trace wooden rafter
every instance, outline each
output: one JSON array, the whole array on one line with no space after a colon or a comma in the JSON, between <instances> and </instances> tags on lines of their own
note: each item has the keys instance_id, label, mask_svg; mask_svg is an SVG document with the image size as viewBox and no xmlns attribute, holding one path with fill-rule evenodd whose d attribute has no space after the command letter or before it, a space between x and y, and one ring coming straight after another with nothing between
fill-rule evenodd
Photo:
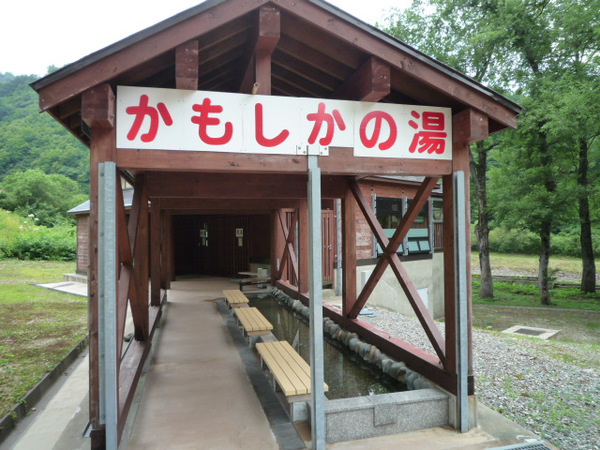
<instances>
[{"instance_id":1,"label":"wooden rafter","mask_svg":"<svg viewBox=\"0 0 600 450\"><path fill-rule=\"evenodd\" d=\"M404 292L438 356L443 363L445 359L445 344L444 339L440 332L431 315L423 303L414 284L410 278L406 270L395 252L387 251L390 242L385 233L355 180L351 180L349 186L362 212L381 247L385 249L385 258L390 265ZM413 200L413 205L417 215L421 210L428 197L423 194L430 193L434 186L437 179L428 178L420 190L421 198ZM349 315L350 318L356 318L366 299L359 299L352 308ZM377 267L381 272L374 271L369 281L375 282L381 277L383 264ZM408 229L400 229L394 234L395 244L406 233ZM401 222L402 227L409 227L416 217L414 210L411 215L413 220L408 219ZM415 209L421 201L421 209ZM373 290L374 285L369 288Z\"/></svg>"}]
</instances>

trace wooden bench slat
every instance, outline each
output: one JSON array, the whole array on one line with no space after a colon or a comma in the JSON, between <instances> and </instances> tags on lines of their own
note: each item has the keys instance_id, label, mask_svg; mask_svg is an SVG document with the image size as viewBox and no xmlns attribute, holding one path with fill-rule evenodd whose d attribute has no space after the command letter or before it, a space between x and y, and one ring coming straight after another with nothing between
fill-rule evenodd
<instances>
[{"instance_id":1,"label":"wooden bench slat","mask_svg":"<svg viewBox=\"0 0 600 450\"><path fill-rule=\"evenodd\" d=\"M233 305L237 305L248 304L249 300L241 291L237 290L222 290L223 294L225 297L228 304Z\"/></svg>"},{"instance_id":2,"label":"wooden bench slat","mask_svg":"<svg viewBox=\"0 0 600 450\"><path fill-rule=\"evenodd\" d=\"M246 331L269 331L273 329L272 325L262 314L256 307L251 307L247 308L237 308L235 311L236 316Z\"/></svg>"},{"instance_id":3,"label":"wooden bench slat","mask_svg":"<svg viewBox=\"0 0 600 450\"><path fill-rule=\"evenodd\" d=\"M285 371L278 363L276 354L271 353L273 349L265 345L265 343L257 343L256 347L261 355L264 364L266 364L285 396L295 395L299 394L293 382L299 383L299 381L294 379L293 374L288 375Z\"/></svg>"},{"instance_id":4,"label":"wooden bench slat","mask_svg":"<svg viewBox=\"0 0 600 450\"><path fill-rule=\"evenodd\" d=\"M278 341L273 347L274 352L278 355L288 368L292 371L302 386L297 386L297 391L306 391L297 393L311 393L310 371L310 367L293 348L287 341ZM294 354L300 358L300 361L294 357ZM282 362L279 364L283 365L284 363Z\"/></svg>"},{"instance_id":5,"label":"wooden bench slat","mask_svg":"<svg viewBox=\"0 0 600 450\"><path fill-rule=\"evenodd\" d=\"M277 342L258 343L256 347L263 360L286 396L308 394L311 392L310 367L304 360L287 341L275 341ZM327 384L324 384L324 391L328 390Z\"/></svg>"}]
</instances>

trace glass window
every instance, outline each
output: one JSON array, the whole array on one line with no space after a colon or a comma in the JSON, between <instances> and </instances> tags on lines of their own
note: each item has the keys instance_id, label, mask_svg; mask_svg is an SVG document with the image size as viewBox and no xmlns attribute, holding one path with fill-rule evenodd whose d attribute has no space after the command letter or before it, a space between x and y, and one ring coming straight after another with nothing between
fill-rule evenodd
<instances>
[{"instance_id":1,"label":"glass window","mask_svg":"<svg viewBox=\"0 0 600 450\"><path fill-rule=\"evenodd\" d=\"M422 254L431 252L429 225L429 209L428 204L426 204L415 221L408 233L405 241L406 245L406 253L402 244L398 250L399 254ZM403 200L398 198L376 197L376 216L384 231L389 238L392 237L404 213ZM377 253L380 255L384 252L379 245L377 245ZM408 199L406 203L407 210L412 200Z\"/></svg>"}]
</instances>

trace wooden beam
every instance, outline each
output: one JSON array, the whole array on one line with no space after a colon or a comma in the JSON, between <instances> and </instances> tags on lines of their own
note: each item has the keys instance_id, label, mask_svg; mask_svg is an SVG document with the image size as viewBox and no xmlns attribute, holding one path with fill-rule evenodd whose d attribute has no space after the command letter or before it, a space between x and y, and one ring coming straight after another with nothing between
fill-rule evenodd
<instances>
[{"instance_id":1,"label":"wooden beam","mask_svg":"<svg viewBox=\"0 0 600 450\"><path fill-rule=\"evenodd\" d=\"M199 65L199 45L198 40L192 40L176 47L175 77L176 81L176 89L197 90L199 81L198 69Z\"/></svg>"},{"instance_id":2,"label":"wooden beam","mask_svg":"<svg viewBox=\"0 0 600 450\"><path fill-rule=\"evenodd\" d=\"M240 92L267 95L271 95L271 58L274 51L278 44L280 37L280 12L278 8L268 6L264 6L259 9L258 18L257 35L255 39L255 44L240 86Z\"/></svg>"},{"instance_id":3,"label":"wooden beam","mask_svg":"<svg viewBox=\"0 0 600 450\"><path fill-rule=\"evenodd\" d=\"M137 171L155 171L202 172L255 173L307 173L307 156L295 155L263 155L219 152L202 152L201 157L197 152L170 150L118 149L118 166L122 169ZM354 158L352 148L330 147L328 157L320 158L319 164L323 175L355 175L366 176L375 174L397 176L401 175L422 176L445 175L452 171L452 162L444 160L404 159L392 158Z\"/></svg>"},{"instance_id":4,"label":"wooden beam","mask_svg":"<svg viewBox=\"0 0 600 450\"><path fill-rule=\"evenodd\" d=\"M357 293L356 278L357 274L356 237L356 202L349 186L342 201L342 265L343 269L342 276L342 307L343 315L347 316L357 299Z\"/></svg>"},{"instance_id":5,"label":"wooden beam","mask_svg":"<svg viewBox=\"0 0 600 450\"><path fill-rule=\"evenodd\" d=\"M87 90L82 96L81 115L83 121L91 128L97 127L113 129L115 125L115 96L110 84L103 84Z\"/></svg>"},{"instance_id":6,"label":"wooden beam","mask_svg":"<svg viewBox=\"0 0 600 450\"><path fill-rule=\"evenodd\" d=\"M390 66L379 59L372 56L367 59L367 61L330 97L335 98L364 101L367 102L377 102L391 93L391 75Z\"/></svg>"},{"instance_id":7,"label":"wooden beam","mask_svg":"<svg viewBox=\"0 0 600 450\"><path fill-rule=\"evenodd\" d=\"M470 144L485 139L489 136L489 118L484 114L471 108L470 108L459 113L453 115L452 120L452 137L454 143L466 143Z\"/></svg>"},{"instance_id":8,"label":"wooden beam","mask_svg":"<svg viewBox=\"0 0 600 450\"><path fill-rule=\"evenodd\" d=\"M274 210L284 208L298 208L297 200L243 199L200 199L164 198L161 203L161 208L171 210L188 211L188 213L201 214L203 210L218 211L225 211L232 210L238 213L242 212L245 214L259 210Z\"/></svg>"}]
</instances>

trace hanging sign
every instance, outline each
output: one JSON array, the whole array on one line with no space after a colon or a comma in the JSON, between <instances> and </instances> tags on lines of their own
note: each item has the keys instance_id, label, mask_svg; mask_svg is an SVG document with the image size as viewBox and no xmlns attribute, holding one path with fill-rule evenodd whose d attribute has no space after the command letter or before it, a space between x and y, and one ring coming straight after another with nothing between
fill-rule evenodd
<instances>
[{"instance_id":1,"label":"hanging sign","mask_svg":"<svg viewBox=\"0 0 600 450\"><path fill-rule=\"evenodd\" d=\"M451 113L450 108L322 99L238 94L215 92L120 86L117 91L117 148L202 151L267 154L314 154L327 155L329 146L353 148L355 157L375 157L444 160L452 160Z\"/></svg>"}]
</instances>

